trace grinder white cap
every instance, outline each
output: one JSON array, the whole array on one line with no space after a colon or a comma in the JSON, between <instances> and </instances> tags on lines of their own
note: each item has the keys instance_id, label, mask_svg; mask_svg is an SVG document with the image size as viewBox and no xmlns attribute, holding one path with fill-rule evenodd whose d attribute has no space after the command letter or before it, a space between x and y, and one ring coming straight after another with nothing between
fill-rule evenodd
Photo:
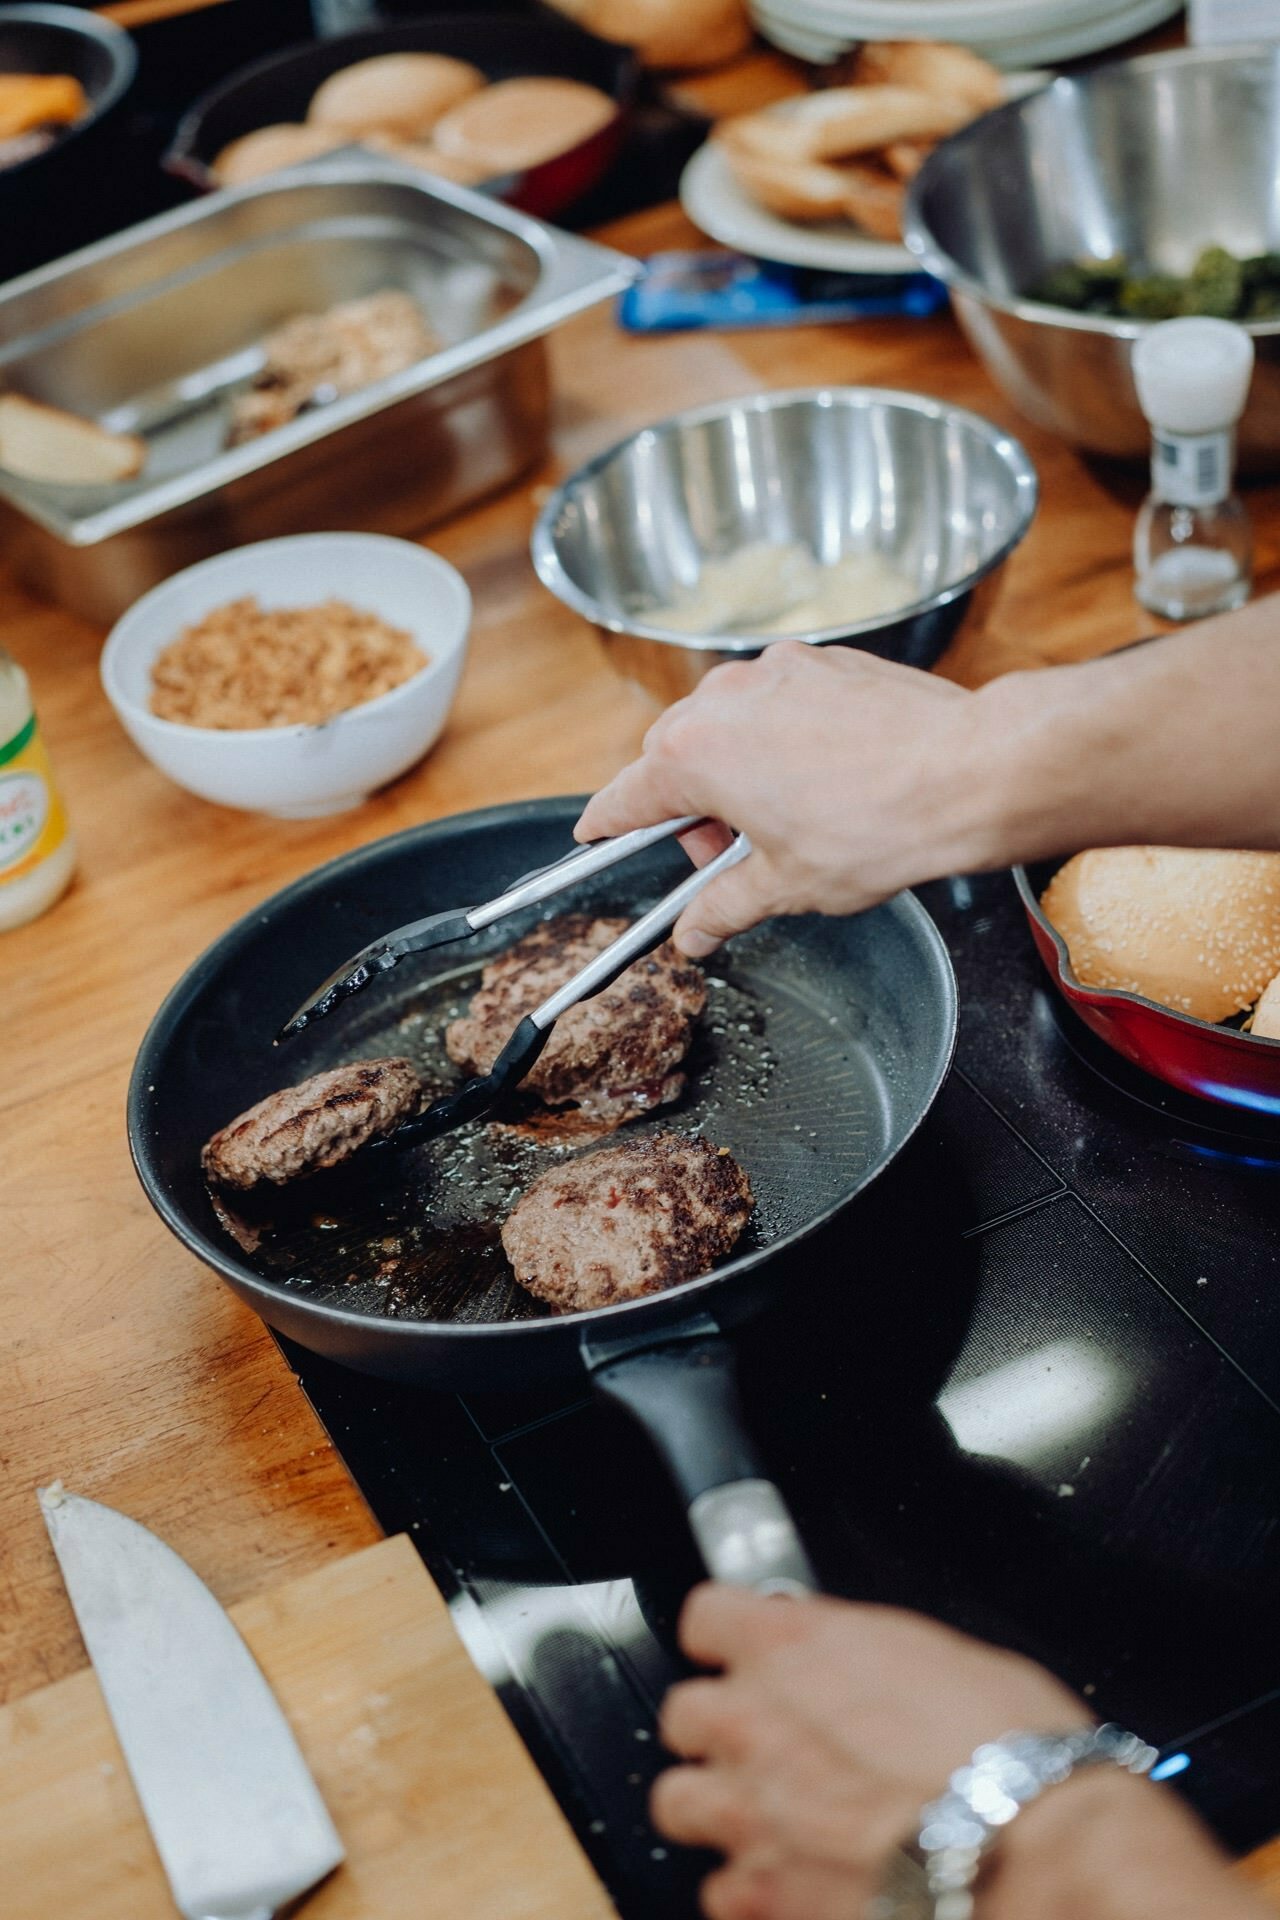
<instances>
[{"instance_id":1,"label":"grinder white cap","mask_svg":"<svg viewBox=\"0 0 1280 1920\"><path fill-rule=\"evenodd\" d=\"M1254 348L1251 336L1236 323L1208 317L1184 317L1156 324L1136 342L1131 363L1141 408L1152 426L1177 434L1207 434L1231 427L1243 411L1253 367Z\"/></svg>"}]
</instances>

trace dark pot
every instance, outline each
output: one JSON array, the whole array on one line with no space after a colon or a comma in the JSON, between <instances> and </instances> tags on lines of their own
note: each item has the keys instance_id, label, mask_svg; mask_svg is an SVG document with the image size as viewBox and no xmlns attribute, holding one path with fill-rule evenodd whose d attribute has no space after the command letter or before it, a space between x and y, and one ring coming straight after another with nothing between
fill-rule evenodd
<instances>
[{"instance_id":1,"label":"dark pot","mask_svg":"<svg viewBox=\"0 0 1280 1920\"><path fill-rule=\"evenodd\" d=\"M0 72L67 73L81 81L92 107L80 122L60 134L51 148L0 172L0 278L7 279L56 258L89 240L101 227L102 191L117 169L111 153L119 127L117 112L134 79L138 57L126 31L94 14L61 5L19 4L0 6Z\"/></svg>"}]
</instances>

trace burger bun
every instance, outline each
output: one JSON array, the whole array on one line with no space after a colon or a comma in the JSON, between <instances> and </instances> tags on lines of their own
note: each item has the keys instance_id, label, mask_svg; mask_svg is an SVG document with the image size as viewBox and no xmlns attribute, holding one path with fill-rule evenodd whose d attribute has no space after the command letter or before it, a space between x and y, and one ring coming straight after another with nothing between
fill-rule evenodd
<instances>
[{"instance_id":1,"label":"burger bun","mask_svg":"<svg viewBox=\"0 0 1280 1920\"><path fill-rule=\"evenodd\" d=\"M548 76L529 76L497 82L456 105L435 124L432 143L451 163L472 165L483 178L520 172L543 163L589 139L617 116L616 102L599 89L571 79Z\"/></svg>"},{"instance_id":2,"label":"burger bun","mask_svg":"<svg viewBox=\"0 0 1280 1920\"><path fill-rule=\"evenodd\" d=\"M1280 853L1145 847L1098 848L1075 855L1053 876L1040 901L1044 912L1066 943L1073 971L1083 986L1131 992L1207 1022L1223 1021L1250 1007L1280 969Z\"/></svg>"},{"instance_id":3,"label":"burger bun","mask_svg":"<svg viewBox=\"0 0 1280 1920\"><path fill-rule=\"evenodd\" d=\"M299 164L329 152L344 144L346 138L335 129L292 123L278 123L259 128L231 142L216 155L211 170L219 184L226 187L243 185L283 168Z\"/></svg>"},{"instance_id":4,"label":"burger bun","mask_svg":"<svg viewBox=\"0 0 1280 1920\"><path fill-rule=\"evenodd\" d=\"M1280 973L1277 973L1267 986L1257 1004L1248 1030L1257 1037L1280 1040Z\"/></svg>"},{"instance_id":5,"label":"burger bun","mask_svg":"<svg viewBox=\"0 0 1280 1920\"><path fill-rule=\"evenodd\" d=\"M719 66L744 52L753 38L745 0L548 0L557 11L604 39L633 48L646 67L695 70Z\"/></svg>"},{"instance_id":6,"label":"burger bun","mask_svg":"<svg viewBox=\"0 0 1280 1920\"><path fill-rule=\"evenodd\" d=\"M371 57L340 69L323 82L312 97L306 117L310 125L334 129L353 141L370 132L379 132L413 141L427 134L448 110L486 85L486 76L471 64L442 54L406 52Z\"/></svg>"}]
</instances>

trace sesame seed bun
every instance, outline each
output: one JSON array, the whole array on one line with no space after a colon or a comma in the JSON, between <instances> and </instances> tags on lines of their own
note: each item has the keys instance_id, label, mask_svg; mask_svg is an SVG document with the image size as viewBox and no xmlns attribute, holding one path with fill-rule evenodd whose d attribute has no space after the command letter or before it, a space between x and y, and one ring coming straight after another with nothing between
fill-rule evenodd
<instances>
[{"instance_id":1,"label":"sesame seed bun","mask_svg":"<svg viewBox=\"0 0 1280 1920\"><path fill-rule=\"evenodd\" d=\"M436 178L441 178L466 186L479 185L486 177L486 170L467 159L442 153L431 140L407 141L386 134L372 133L365 136L360 144L365 148L418 169Z\"/></svg>"},{"instance_id":2,"label":"sesame seed bun","mask_svg":"<svg viewBox=\"0 0 1280 1920\"><path fill-rule=\"evenodd\" d=\"M367 132L383 132L410 140L423 136L454 105L485 86L485 75L467 62L434 53L399 53L372 57L340 69L321 84L311 99L307 115L309 124L334 128L354 139Z\"/></svg>"},{"instance_id":3,"label":"sesame seed bun","mask_svg":"<svg viewBox=\"0 0 1280 1920\"><path fill-rule=\"evenodd\" d=\"M633 47L645 66L696 69L718 66L738 56L752 43L752 26L743 0L547 0L553 8L604 39Z\"/></svg>"},{"instance_id":4,"label":"sesame seed bun","mask_svg":"<svg viewBox=\"0 0 1280 1920\"><path fill-rule=\"evenodd\" d=\"M279 123L260 128L231 142L218 153L210 169L222 186L242 185L283 168L295 165L329 152L344 142L336 130L291 123Z\"/></svg>"},{"instance_id":5,"label":"sesame seed bun","mask_svg":"<svg viewBox=\"0 0 1280 1920\"><path fill-rule=\"evenodd\" d=\"M1083 985L1129 991L1205 1021L1219 1022L1249 1007L1280 968L1280 854L1153 847L1095 848L1077 855L1056 873L1041 898L1041 907L1067 944L1073 971Z\"/></svg>"},{"instance_id":6,"label":"sesame seed bun","mask_svg":"<svg viewBox=\"0 0 1280 1920\"><path fill-rule=\"evenodd\" d=\"M434 127L434 145L454 160L470 162L491 176L523 171L571 149L602 129L617 114L615 103L601 90L564 77L533 76L497 82L451 109Z\"/></svg>"},{"instance_id":7,"label":"sesame seed bun","mask_svg":"<svg viewBox=\"0 0 1280 1920\"><path fill-rule=\"evenodd\" d=\"M1280 1040L1280 973L1277 973L1264 991L1257 1004L1249 1030L1256 1036Z\"/></svg>"}]
</instances>

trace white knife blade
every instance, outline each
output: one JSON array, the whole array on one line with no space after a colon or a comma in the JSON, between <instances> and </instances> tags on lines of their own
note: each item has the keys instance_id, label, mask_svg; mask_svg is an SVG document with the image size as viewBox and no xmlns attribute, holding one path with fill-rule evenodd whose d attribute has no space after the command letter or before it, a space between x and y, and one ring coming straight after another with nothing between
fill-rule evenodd
<instances>
[{"instance_id":1,"label":"white knife blade","mask_svg":"<svg viewBox=\"0 0 1280 1920\"><path fill-rule=\"evenodd\" d=\"M177 1906L187 1920L266 1920L329 1873L343 1859L344 1849L282 1710L250 1652L226 1613L186 1563L147 1529L112 1509L55 1487L38 1490L42 1511L77 1619Z\"/></svg>"}]
</instances>

